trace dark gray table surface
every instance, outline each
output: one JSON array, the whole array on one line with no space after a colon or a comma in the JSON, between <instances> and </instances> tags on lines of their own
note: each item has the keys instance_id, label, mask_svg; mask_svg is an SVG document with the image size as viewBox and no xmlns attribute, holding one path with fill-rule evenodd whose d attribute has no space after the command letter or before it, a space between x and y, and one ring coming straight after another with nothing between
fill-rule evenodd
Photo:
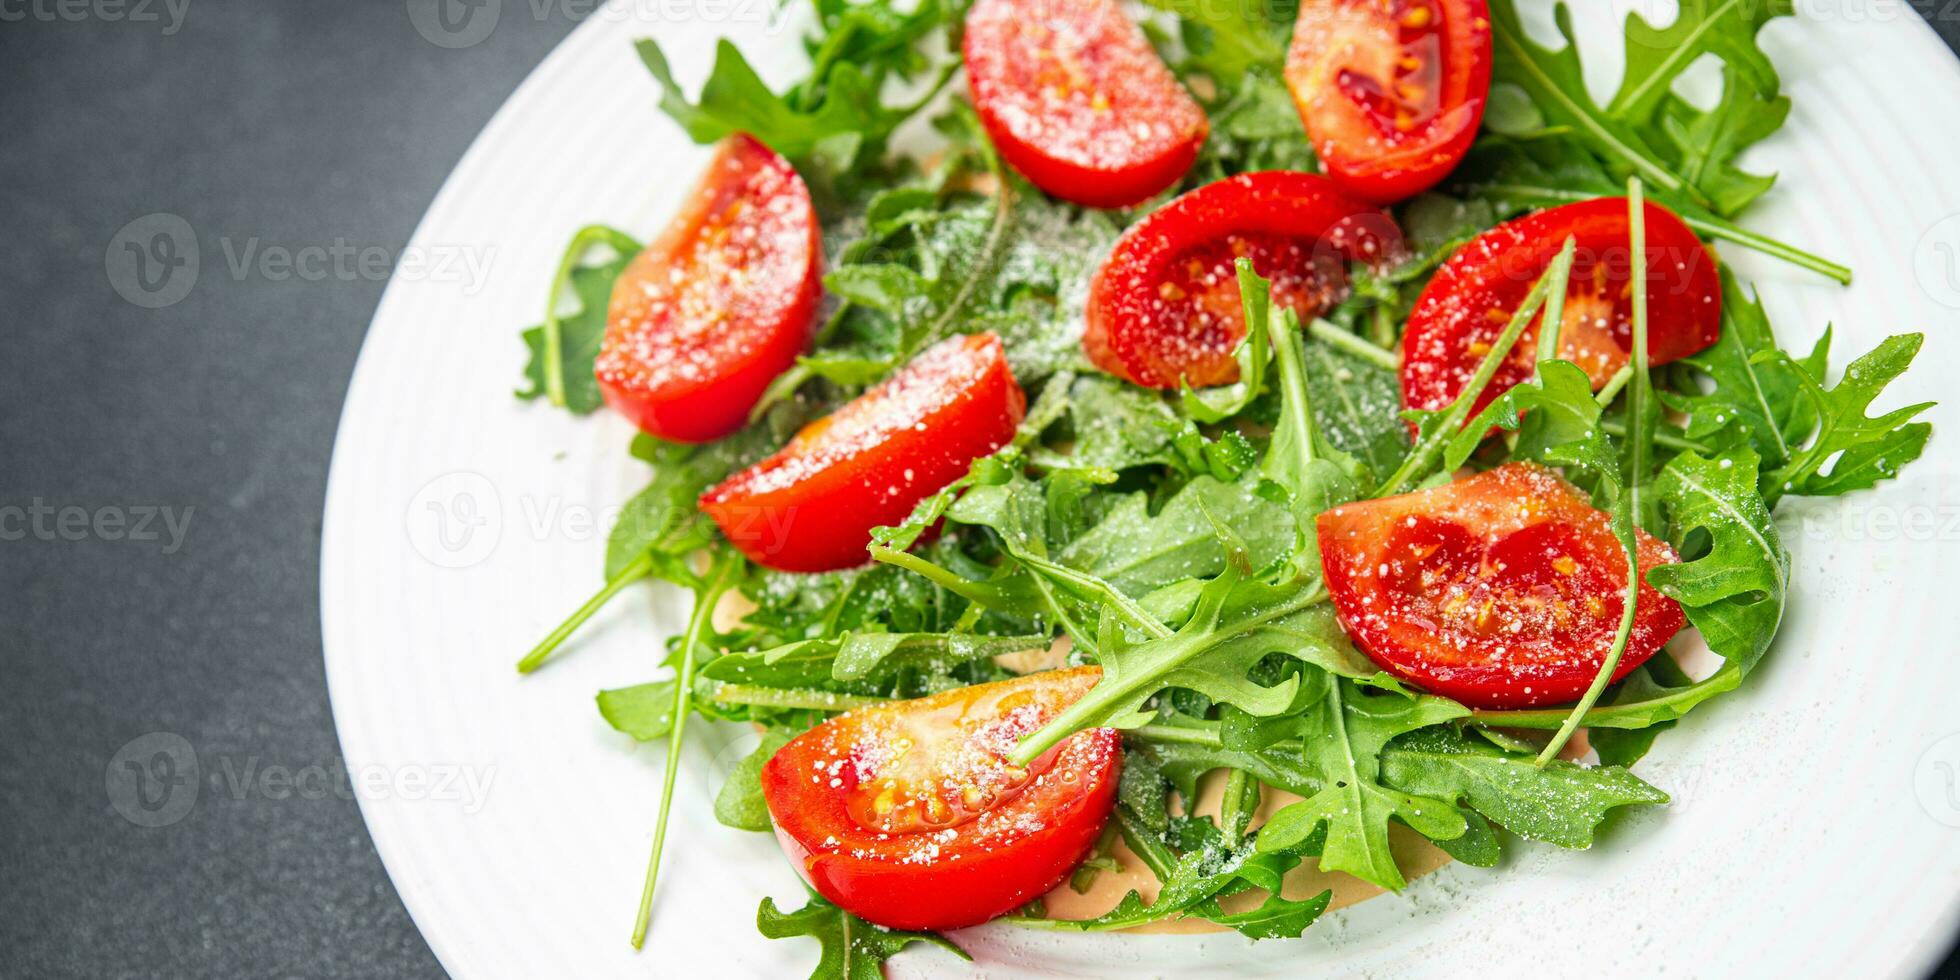
<instances>
[{"instance_id":1,"label":"dark gray table surface","mask_svg":"<svg viewBox=\"0 0 1960 980\"><path fill-rule=\"evenodd\" d=\"M394 893L349 795L338 782L338 747L326 698L317 607L320 516L328 459L346 383L387 272L355 262L365 249L396 256L451 167L511 90L576 24L565 3L507 1L491 36L460 50L430 44L410 23L413 0L0 0L0 502L39 514L40 530L0 544L0 977L232 976L419 977L442 973ZM106 271L156 278L174 256L128 252L117 235L131 220L160 211L181 217L205 246L196 289L176 304L153 310L124 301ZM139 784L124 764L153 764L188 746L202 762L202 790L188 813L173 809L187 771L156 768ZM325 261L281 275L278 266L231 271L246 250L311 248ZM300 780L289 793L253 779L273 767ZM1952 45L1960 41L1951 9L1936 26Z\"/></svg>"}]
</instances>

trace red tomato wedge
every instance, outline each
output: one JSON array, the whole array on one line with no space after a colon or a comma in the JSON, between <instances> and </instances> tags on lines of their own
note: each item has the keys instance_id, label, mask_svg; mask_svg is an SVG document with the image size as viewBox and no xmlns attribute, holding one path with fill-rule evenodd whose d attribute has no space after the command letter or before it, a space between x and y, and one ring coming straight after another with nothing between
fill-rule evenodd
<instances>
[{"instance_id":1,"label":"red tomato wedge","mask_svg":"<svg viewBox=\"0 0 1960 980\"><path fill-rule=\"evenodd\" d=\"M1405 407L1438 410L1455 399L1538 278L1571 235L1578 246L1560 326L1557 356L1585 369L1597 390L1628 361L1631 349L1632 269L1627 199L1605 197L1533 213L1490 229L1458 250L1442 266L1415 302L1403 340L1401 378ZM1715 342L1720 330L1721 292L1716 259L1689 227L1669 210L1649 202L1645 209L1649 358L1656 365L1697 353ZM1541 319L1529 326L1475 404L1478 411L1533 372Z\"/></svg>"},{"instance_id":2,"label":"red tomato wedge","mask_svg":"<svg viewBox=\"0 0 1960 980\"><path fill-rule=\"evenodd\" d=\"M785 571L827 571L864 563L871 527L901 523L919 501L966 474L972 462L1011 440L1025 413L1025 396L1011 373L1000 338L990 332L947 339L923 352L886 381L798 432L784 448L704 493L698 502L734 545L759 564Z\"/></svg>"},{"instance_id":3,"label":"red tomato wedge","mask_svg":"<svg viewBox=\"0 0 1960 980\"><path fill-rule=\"evenodd\" d=\"M1360 647L1385 671L1475 708L1515 708L1566 703L1581 697L1609 653L1622 616L1626 579L1625 556L1605 514L1551 470L1529 463L1510 463L1483 474L1433 489L1335 507L1316 519L1325 579L1342 624ZM1680 606L1643 582L1650 568L1679 560L1666 544L1639 531L1640 585L1633 629L1613 679L1620 679L1644 662L1685 624Z\"/></svg>"},{"instance_id":4,"label":"red tomato wedge","mask_svg":"<svg viewBox=\"0 0 1960 980\"><path fill-rule=\"evenodd\" d=\"M1433 187L1460 162L1476 136L1488 97L1492 63L1490 20L1485 0L1306 0L1300 6L1285 68L1286 81L1325 172L1355 195L1381 204L1399 201Z\"/></svg>"},{"instance_id":5,"label":"red tomato wedge","mask_svg":"<svg viewBox=\"0 0 1960 980\"><path fill-rule=\"evenodd\" d=\"M1346 194L1325 177L1300 172L1268 171L1239 175L1200 187L1168 203L1126 230L1092 279L1086 309L1085 352L1097 367L1144 387L1175 388L1182 380L1199 387L1234 382L1239 372L1233 353L1246 332L1234 261L1249 257L1256 271L1271 280L1274 301L1308 319L1332 305L1346 289L1346 261L1378 261L1401 250L1401 235L1387 214Z\"/></svg>"},{"instance_id":6,"label":"red tomato wedge","mask_svg":"<svg viewBox=\"0 0 1960 980\"><path fill-rule=\"evenodd\" d=\"M963 52L974 107L1002 157L1036 186L1059 198L1092 207L1113 208L1135 205L1173 185L1189 170L1208 134L1208 119L1115 0L978 0L966 16Z\"/></svg>"},{"instance_id":7,"label":"red tomato wedge","mask_svg":"<svg viewBox=\"0 0 1960 980\"><path fill-rule=\"evenodd\" d=\"M807 187L787 161L751 137L739 133L724 140L679 215L630 263L615 284L595 372L606 402L648 434L672 441L697 443L718 439L741 427L768 384L791 365L810 339L821 294L821 247L819 225Z\"/></svg>"},{"instance_id":8,"label":"red tomato wedge","mask_svg":"<svg viewBox=\"0 0 1960 980\"><path fill-rule=\"evenodd\" d=\"M1121 761L1120 734L1107 728L1078 732L1021 769L1004 758L1022 736L1040 727L1097 683L1099 667L1081 667L952 690L924 698L861 709L831 719L785 745L763 767L761 783L780 843L808 882L829 901L873 923L893 928L942 930L974 925L1014 909L1052 888L1090 851L1113 807Z\"/></svg>"}]
</instances>

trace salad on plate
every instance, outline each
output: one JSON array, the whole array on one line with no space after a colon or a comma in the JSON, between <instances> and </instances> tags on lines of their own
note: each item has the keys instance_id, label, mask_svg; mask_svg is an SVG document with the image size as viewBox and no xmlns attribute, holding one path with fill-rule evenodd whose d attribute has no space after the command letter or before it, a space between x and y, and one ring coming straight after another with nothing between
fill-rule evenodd
<instances>
[{"instance_id":1,"label":"salad on plate","mask_svg":"<svg viewBox=\"0 0 1960 980\"><path fill-rule=\"evenodd\" d=\"M1673 23L1626 19L1623 78L1604 100L1590 92L1567 8L1521 0L1150 0L814 0L807 74L779 92L725 41L698 96L688 97L655 39L637 45L666 115L713 154L677 214L647 237L599 223L577 233L559 266L520 394L578 414L614 410L640 429L629 450L652 474L611 533L599 591L518 664L527 673L573 650L579 625L622 591L656 578L692 593L694 609L652 681L598 693L598 710L621 733L670 746L633 943L646 938L682 742L695 718L754 726L760 741L720 788L714 815L734 830L772 833L811 893L801 909L760 901L762 935L819 939L817 976L862 977L913 942L965 955L943 932L992 921L1062 932L1200 926L1262 939L1299 936L1342 895L1397 889L1447 860L1493 868L1512 837L1585 849L1615 811L1669 800L1634 771L1658 736L1703 703L1741 687L1772 646L1789 600L1790 558L1772 516L1782 500L1854 493L1896 476L1931 436L1920 405L1871 409L1921 347L1910 333L1853 356L1781 348L1756 296L1716 255L1716 241L1849 284L1851 269L1746 228L1747 211L1774 183L1737 162L1791 110L1757 34L1788 5L1684 0Z\"/></svg>"}]
</instances>

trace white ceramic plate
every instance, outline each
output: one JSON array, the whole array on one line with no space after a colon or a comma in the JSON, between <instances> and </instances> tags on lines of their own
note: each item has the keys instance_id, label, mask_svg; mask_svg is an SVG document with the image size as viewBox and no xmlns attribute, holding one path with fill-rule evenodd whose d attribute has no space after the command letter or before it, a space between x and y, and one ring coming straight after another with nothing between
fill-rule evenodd
<instances>
[{"instance_id":1,"label":"white ceramic plate","mask_svg":"<svg viewBox=\"0 0 1960 980\"><path fill-rule=\"evenodd\" d=\"M716 36L732 36L777 84L799 65L798 26L768 24L761 4L704 5L701 16L671 20L678 7L629 0L591 18L543 63L488 126L435 201L410 248L432 262L397 274L376 314L344 410L326 506L321 594L327 671L340 738L372 836L407 907L446 969L463 978L679 974L798 976L814 962L813 942L764 940L752 927L760 897L800 900L800 889L770 838L722 829L709 812L716 774L749 748L740 729L698 726L690 736L651 938L637 956L626 943L653 821L663 751L610 732L592 706L595 690L652 679L662 638L685 614L675 595L647 585L620 598L580 634L575 654L520 682L513 660L596 587L608 517L646 478L626 452L628 427L605 413L583 421L510 397L524 357L515 330L535 320L558 252L578 225L606 220L647 236L665 221L706 156L655 109L657 91L628 42L657 35L685 80L703 78ZM1792 610L1769 662L1742 692L1695 712L1640 768L1676 802L1623 820L1589 853L1520 844L1497 871L1451 867L1393 895L1329 916L1298 941L1252 944L1234 936L1058 937L989 926L960 934L986 976L1150 974L1591 975L1913 975L1953 938L1960 890L1960 713L1954 712L1960 628L1960 419L1942 406L1928 455L1897 482L1840 501L1792 502L1781 515L1796 564ZM1849 290L1732 249L1724 255L1757 284L1787 344L1798 348L1834 322L1839 352L1862 351L1890 332L1925 330L1927 349L1887 403L1947 397L1960 370L1960 178L1960 65L1904 3L1821 0L1765 34L1795 108L1787 126L1748 161L1783 175L1748 225L1849 262L1859 278ZM1616 21L1595 8L1580 24L1596 87L1612 86L1620 47ZM958 974L969 969L943 953L916 948L891 962L894 975ZM459 258L476 259L488 278L466 276Z\"/></svg>"}]
</instances>

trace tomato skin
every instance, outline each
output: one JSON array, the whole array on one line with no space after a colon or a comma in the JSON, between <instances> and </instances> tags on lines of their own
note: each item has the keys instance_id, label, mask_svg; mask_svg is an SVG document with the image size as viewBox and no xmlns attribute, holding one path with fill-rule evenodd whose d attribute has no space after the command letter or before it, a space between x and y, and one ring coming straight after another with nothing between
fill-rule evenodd
<instances>
[{"instance_id":1,"label":"tomato skin","mask_svg":"<svg viewBox=\"0 0 1960 980\"><path fill-rule=\"evenodd\" d=\"M871 527L901 523L919 501L966 474L972 462L1011 440L1025 413L1025 395L1013 377L1000 338L989 332L947 339L924 352L890 378L824 418L807 425L777 453L732 476L702 495L698 503L736 547L760 564L783 571L816 572L855 566L864 562Z\"/></svg>"},{"instance_id":2,"label":"tomato skin","mask_svg":"<svg viewBox=\"0 0 1960 980\"><path fill-rule=\"evenodd\" d=\"M1610 648L1624 610L1625 558L1607 516L1548 468L1512 462L1483 474L1432 489L1333 508L1317 517L1324 578L1342 624L1359 647L1389 673L1474 708L1507 709L1574 702L1588 688ZM1686 623L1680 606L1644 582L1651 567L1679 560L1667 545L1640 531L1637 551L1643 579L1637 597L1633 630L1613 677L1617 681L1643 663Z\"/></svg>"},{"instance_id":3,"label":"tomato skin","mask_svg":"<svg viewBox=\"0 0 1960 980\"><path fill-rule=\"evenodd\" d=\"M791 741L765 764L760 781L781 845L805 879L829 901L869 921L892 928L942 930L974 925L1013 910L1054 887L1092 848L1113 807L1121 761L1121 738L1114 728L1078 732L1030 764L1016 794L960 823L908 832L886 832L853 816L852 803L885 783L890 731L918 732L904 727L907 717L954 715L976 701L984 707L964 717L991 721L979 736L955 735L965 747L980 746L982 765L998 768L998 757L1022 735L1033 731L1096 684L1100 668L1086 667L1038 674L855 711L834 718ZM1022 704L1000 712L1015 699Z\"/></svg>"},{"instance_id":4,"label":"tomato skin","mask_svg":"<svg viewBox=\"0 0 1960 980\"><path fill-rule=\"evenodd\" d=\"M1322 165L1330 176L1355 195L1382 205L1402 200L1433 187L1458 165L1474 140L1488 99L1492 62L1491 30L1486 0L1305 0L1300 7L1284 70L1288 86Z\"/></svg>"},{"instance_id":5,"label":"tomato skin","mask_svg":"<svg viewBox=\"0 0 1960 980\"><path fill-rule=\"evenodd\" d=\"M967 14L962 48L973 104L994 145L1008 163L1038 187L1056 197L1090 207L1115 208L1136 205L1176 183L1190 168L1208 134L1208 119L1115 0L978 0Z\"/></svg>"},{"instance_id":6,"label":"tomato skin","mask_svg":"<svg viewBox=\"0 0 1960 980\"><path fill-rule=\"evenodd\" d=\"M1447 406L1462 389L1514 311L1570 235L1577 244L1557 355L1585 369L1597 390L1628 360L1631 343L1631 264L1627 198L1599 198L1532 213L1492 228L1463 246L1445 262L1414 303L1402 344L1401 380L1405 407L1432 410ZM1713 345L1720 331L1721 291L1715 256L1679 217L1650 201L1645 207L1649 362L1662 365ZM1531 324L1474 405L1478 411L1533 373L1539 321Z\"/></svg>"},{"instance_id":7,"label":"tomato skin","mask_svg":"<svg viewBox=\"0 0 1960 980\"><path fill-rule=\"evenodd\" d=\"M608 328L594 369L606 402L643 431L671 442L710 442L739 429L771 380L792 365L811 337L821 293L821 244L818 220L806 185L786 160L744 133L723 140L680 213L628 266L615 284L608 313Z\"/></svg>"},{"instance_id":8,"label":"tomato skin","mask_svg":"<svg viewBox=\"0 0 1960 980\"><path fill-rule=\"evenodd\" d=\"M1333 303L1345 287L1345 261L1379 261L1401 250L1401 234L1387 214L1344 193L1324 176L1292 171L1266 171L1239 175L1199 187L1167 204L1127 229L1092 278L1086 306L1085 353L1100 369L1145 387L1176 388L1182 379L1194 386L1225 384L1238 379L1233 352L1244 335L1243 311L1232 258L1241 253L1251 258L1256 271L1274 281L1274 299L1308 319Z\"/></svg>"}]
</instances>

